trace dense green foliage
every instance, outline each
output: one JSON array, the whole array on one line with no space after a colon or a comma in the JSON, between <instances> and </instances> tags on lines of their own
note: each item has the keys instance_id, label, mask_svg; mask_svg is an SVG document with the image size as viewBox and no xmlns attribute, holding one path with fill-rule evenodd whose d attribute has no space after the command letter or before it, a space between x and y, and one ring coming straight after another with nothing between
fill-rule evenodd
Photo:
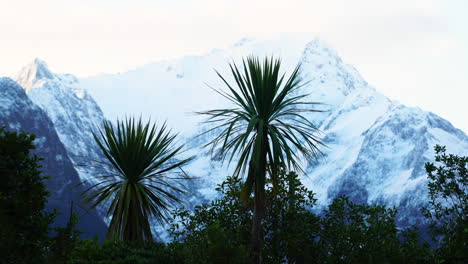
<instances>
[{"instance_id":1,"label":"dense green foliage","mask_svg":"<svg viewBox=\"0 0 468 264\"><path fill-rule=\"evenodd\" d=\"M265 260L271 263L282 263L286 260L291 263L310 263L314 261L312 258L316 256L319 251L317 240L320 233L320 218L311 211L315 205L316 201L313 192L304 187L299 180L297 174L293 172L287 172L281 167L278 176L278 183L275 188L271 183L267 189L267 212L264 225L265 243L264 252Z\"/></svg>"},{"instance_id":2,"label":"dense green foliage","mask_svg":"<svg viewBox=\"0 0 468 264\"><path fill-rule=\"evenodd\" d=\"M51 251L48 257L48 263L66 264L72 262L72 256L76 249L81 245L80 236L82 232L76 228L78 221L77 214L71 211L69 221L65 227L55 227L51 241Z\"/></svg>"},{"instance_id":3,"label":"dense green foliage","mask_svg":"<svg viewBox=\"0 0 468 264\"><path fill-rule=\"evenodd\" d=\"M237 176L230 177L216 188L221 197L208 204L199 206L192 211L182 209L175 212L176 222L171 227L170 232L176 241L182 243L191 250L192 254L197 255L197 259L206 259L207 263L215 262L211 258L217 254L226 258L221 263L234 263L239 260L239 256L247 257L247 248L252 220L252 197L246 202L240 199L242 180ZM275 189L268 183L266 193L268 204L265 216L262 233L265 234L264 253L264 261L279 263L286 258L300 258L310 253L309 250L314 250L314 241L319 232L320 218L309 211L315 202L313 194L300 184L295 173L287 173L283 169L278 176L278 184ZM248 263L245 258L242 263ZM202 250L207 248L212 250Z\"/></svg>"},{"instance_id":4,"label":"dense green foliage","mask_svg":"<svg viewBox=\"0 0 468 264\"><path fill-rule=\"evenodd\" d=\"M251 222L251 214L240 200L240 190L241 180L237 177L228 177L228 179L215 189L220 193L221 197L213 201L209 204L197 206L193 211L182 209L176 210L174 214L175 220L169 231L175 242L183 244L185 248L184 250L189 259L187 263L234 263L241 256L246 257L248 240L250 232Z\"/></svg>"},{"instance_id":5,"label":"dense green foliage","mask_svg":"<svg viewBox=\"0 0 468 264\"><path fill-rule=\"evenodd\" d=\"M268 175L274 187L279 183L278 175L281 166L285 166L290 170L302 171L300 160L314 161L318 152L318 146L323 143L313 134L318 130L303 114L310 112L320 112L310 107L318 103L303 101L308 96L299 90L302 85L300 75L300 65L297 66L287 79L280 71L281 63L279 59L267 58L262 62L256 57L248 57L243 63L243 70L234 63L230 64L231 74L235 82L231 85L222 75L217 73L227 87L227 93L220 90L215 90L234 104L234 108L212 110L199 113L208 116L207 122L216 125L205 133L214 131L218 134L212 141L207 144L215 154L217 158L223 161L227 158L231 161L235 155L239 158L234 172L235 176L247 173L241 194L244 200L253 193L254 201L251 236L249 244L249 253L256 263L262 263L261 251L263 239L262 224L266 209L265 188Z\"/></svg>"},{"instance_id":6,"label":"dense green foliage","mask_svg":"<svg viewBox=\"0 0 468 264\"><path fill-rule=\"evenodd\" d=\"M85 191L86 197L85 201L92 204L91 209L112 199L107 214L112 217L107 234L107 238L116 238L121 240L132 241L136 240L140 241L147 240L152 241L153 237L151 231L149 218L154 217L159 223L167 221L171 206L181 202L180 196L185 193L184 186L178 181L187 178L183 171L176 173L177 169L189 162L191 158L177 160L183 146L175 146L176 135L171 134L164 123L159 129L148 121L145 125L140 118L140 121L131 118L124 121L118 121L115 128L110 121L105 121L103 130L99 130L99 135L94 134L94 138L107 158L108 167L112 169L114 173L97 176L101 181Z\"/></svg>"},{"instance_id":7,"label":"dense green foliage","mask_svg":"<svg viewBox=\"0 0 468 264\"><path fill-rule=\"evenodd\" d=\"M38 164L39 158L30 153L34 136L24 133L13 133L0 129L0 168L2 183L0 187L0 248L2 255L1 263L148 263L179 263L184 264L227 263L252 263L247 248L253 216L253 194L245 200L240 198L242 191L242 179L238 176L230 177L216 188L220 196L208 204L197 206L194 210L178 209L172 215L173 221L169 233L173 239L170 243L157 243L149 241L131 241L109 240L100 245L96 239L79 240L80 231L75 228L78 219L72 213L67 226L55 228L55 232L48 232L54 215L43 212L47 195ZM466 258L466 209L467 157L445 154L445 148L436 146L438 167L432 163L426 163L430 202L429 207L424 210L431 221L436 243L433 249L420 240L420 231L413 227L401 231L395 224L396 209L377 205L363 205L355 204L345 197L337 197L323 212L315 208L316 200L313 193L302 185L296 173L280 168L276 186L267 180L265 190L266 208L262 230L264 242L263 249L264 263L463 263Z\"/></svg>"},{"instance_id":8,"label":"dense green foliage","mask_svg":"<svg viewBox=\"0 0 468 264\"><path fill-rule=\"evenodd\" d=\"M30 152L34 149L33 141L36 136L26 133L7 132L4 128L0 128L0 254L2 263L43 263L46 255L49 244L48 234L49 226L52 223L54 214L48 213L44 211L47 200L48 193L43 182L47 177L41 174L39 162L40 158Z\"/></svg>"},{"instance_id":9,"label":"dense green foliage","mask_svg":"<svg viewBox=\"0 0 468 264\"><path fill-rule=\"evenodd\" d=\"M402 234L397 228L395 222L395 217L398 211L394 208L388 208L378 205L362 205L353 203L346 197L338 197L329 206L322 220L322 229L320 235L321 252L325 254L325 258L323 263L403 263L415 256L407 255L412 250L424 250L420 245L416 245L416 248L406 249L410 245L414 246L417 241L417 237L408 235L409 230ZM411 259L418 264L418 259Z\"/></svg>"},{"instance_id":10,"label":"dense green foliage","mask_svg":"<svg viewBox=\"0 0 468 264\"><path fill-rule=\"evenodd\" d=\"M295 173L282 170L278 176L281 183L276 190L270 183L266 193L268 204L263 226L264 240L263 254L265 263L426 263L430 263L428 247L419 243L416 229L400 231L395 224L396 208L387 209L383 206L354 204L345 197L340 197L334 200L322 216L315 214L312 209L315 204L314 194L303 186ZM237 263L233 261L246 258L245 249L247 243L252 214L248 207L239 197L241 190L241 180L237 177L230 177L218 187L221 197L207 205L198 206L194 211L178 210L175 215L180 222L173 224L170 230L176 241L184 245L189 254L202 262L193 261L187 263ZM227 258L220 262L215 262L216 252ZM243 263L251 263L245 259Z\"/></svg>"},{"instance_id":11,"label":"dense green foliage","mask_svg":"<svg viewBox=\"0 0 468 264\"><path fill-rule=\"evenodd\" d=\"M160 264L169 263L173 264L180 263L184 263L182 258L178 257L176 253L164 243L158 243L146 241L129 241L109 240L105 241L103 245L99 245L97 239L93 240L89 239L82 241L80 246L76 248L71 257L71 263L78 264L125 264L129 263L134 264L151 264L156 263Z\"/></svg>"},{"instance_id":12,"label":"dense green foliage","mask_svg":"<svg viewBox=\"0 0 468 264\"><path fill-rule=\"evenodd\" d=\"M263 256L266 263L433 263L434 258L433 253L427 246L419 243L417 229L398 230L395 225L396 209L375 205L371 206L354 204L345 197L336 198L321 217L312 210L315 203L314 195L300 183L296 174L282 170L279 177L281 183L276 190L268 183L266 191L268 204L263 227L264 241ZM172 242L167 244L157 243L127 243L119 241L107 241L103 246L99 246L96 241L85 240L73 253L73 263L201 263L251 263L247 247L249 239L252 214L252 196L246 203L239 198L242 184L240 177L230 177L217 188L221 196L209 204L197 206L193 211L179 209L174 213L175 221L169 230L173 238Z\"/></svg>"},{"instance_id":13,"label":"dense green foliage","mask_svg":"<svg viewBox=\"0 0 468 264\"><path fill-rule=\"evenodd\" d=\"M428 183L430 200L429 207L424 210L425 214L431 221L431 228L434 237L440 245L438 252L444 262L456 263L454 262L464 263L468 258L468 175L468 157L459 156L451 154L446 154L446 148L438 145L435 148L436 155L435 160L438 164L428 163L425 166L429 181Z\"/></svg>"}]
</instances>

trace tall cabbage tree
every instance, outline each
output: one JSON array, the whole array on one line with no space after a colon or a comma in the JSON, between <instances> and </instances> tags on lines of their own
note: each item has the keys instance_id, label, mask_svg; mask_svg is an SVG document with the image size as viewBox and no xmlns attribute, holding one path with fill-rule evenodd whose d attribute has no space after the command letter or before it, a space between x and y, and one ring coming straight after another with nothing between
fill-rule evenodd
<instances>
[{"instance_id":1,"label":"tall cabbage tree","mask_svg":"<svg viewBox=\"0 0 468 264\"><path fill-rule=\"evenodd\" d=\"M110 121L104 121L103 128L92 134L107 159L104 163L108 164L113 173L99 176L100 181L83 192L86 202L91 204L91 209L102 203L110 205L106 214L112 217L107 234L107 238L118 239L128 241L153 241L149 218L154 217L160 223L166 222L171 206L182 202L180 196L185 193L186 189L181 181L188 178L180 168L189 162L192 158L177 159L182 150L182 146L176 146L175 141L177 135L168 130L166 124L159 127L149 122L144 124L141 119L137 121L131 117L123 121L117 121L116 127Z\"/></svg>"},{"instance_id":2,"label":"tall cabbage tree","mask_svg":"<svg viewBox=\"0 0 468 264\"><path fill-rule=\"evenodd\" d=\"M257 57L249 57L243 60L243 70L234 63L229 64L234 83L230 84L218 71L217 73L227 87L226 92L219 89L213 89L233 103L235 107L199 112L209 117L206 122L215 124L205 133L218 132L216 136L207 144L217 159L231 162L234 157L238 158L234 174L247 174L242 193L243 199L248 198L253 192L254 200L253 221L249 251L255 263L261 263L262 238L261 225L265 209L265 185L267 174L275 186L280 165L285 166L289 169L302 172L302 161L313 161L319 153L318 146L323 145L315 133L318 129L303 114L309 112L321 112L312 107L318 103L305 101L307 94L301 93L300 89L303 85L300 76L300 65L298 65L290 75L280 74L280 59L266 58L261 62Z\"/></svg>"}]
</instances>

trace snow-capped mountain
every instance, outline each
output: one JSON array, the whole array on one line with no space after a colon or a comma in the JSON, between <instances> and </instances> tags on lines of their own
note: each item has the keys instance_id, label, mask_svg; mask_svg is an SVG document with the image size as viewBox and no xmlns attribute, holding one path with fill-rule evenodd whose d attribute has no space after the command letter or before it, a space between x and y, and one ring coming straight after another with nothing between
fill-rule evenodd
<instances>
[{"instance_id":1,"label":"snow-capped mountain","mask_svg":"<svg viewBox=\"0 0 468 264\"><path fill-rule=\"evenodd\" d=\"M226 100L212 91L209 86L225 89L213 69L217 70L224 76L230 77L228 63L233 61L239 64L241 57L249 55L274 55L282 58L283 70L291 71L297 63L302 63L302 77L309 83L303 88L311 101L325 103L320 108L328 112L311 114L307 116L320 128L322 137L328 147L322 149L326 156L313 164L307 164L307 174L302 181L318 195L319 201L323 206L338 195L345 194L360 202L375 202L396 205L403 211L400 218L401 223L412 222L405 215L416 213L427 198L426 179L423 163L433 159L433 148L435 144L447 145L448 151L465 155L468 149L468 138L466 134L435 114L416 108L407 107L389 99L370 86L352 66L343 62L336 52L321 40L290 36L273 40L259 41L246 39L225 50L215 50L203 56L191 56L149 64L125 73L100 75L81 80L81 85L90 92L110 119L127 115L141 115L167 121L185 136L188 145L198 157L187 170L202 180L198 190L207 200L215 196L214 186L223 180L232 170L210 161L210 156L200 153L200 148L209 138L194 137L202 128L200 124L201 117L194 115L195 111L213 109L230 105Z\"/></svg>"},{"instance_id":2,"label":"snow-capped mountain","mask_svg":"<svg viewBox=\"0 0 468 264\"><path fill-rule=\"evenodd\" d=\"M69 213L72 200L74 203L73 210L78 213L79 219L78 228L84 231L85 236L91 237L98 233L102 238L105 231L105 224L95 210L84 211L83 206L80 202L79 194L84 190L82 186L76 186L81 181L68 156L65 148L56 132L54 125L46 113L29 99L22 87L10 78L0 78L0 127L5 126L10 130L17 131L25 131L37 135L34 143L36 147L34 153L45 160L39 161L42 166L41 171L51 177L45 181L50 194L46 208L50 211L57 208L60 214L55 219L55 225L65 226L69 218Z\"/></svg>"},{"instance_id":3,"label":"snow-capped mountain","mask_svg":"<svg viewBox=\"0 0 468 264\"><path fill-rule=\"evenodd\" d=\"M203 56L188 56L176 59L152 63L127 72L116 74L106 74L80 79L68 74L53 74L44 62L37 60L24 68L15 78L23 87L33 104L37 105L49 116L73 164L93 159L104 160L95 143L91 132L106 118L113 120L130 115L150 118L160 123L165 120L176 132L180 132L188 150L187 155L193 154L198 156L185 171L198 179L192 189L196 192L189 202L196 203L212 199L216 196L215 186L226 178L232 171L232 167L212 161L210 156L200 148L210 139L210 135L196 136L207 127L199 123L204 119L193 112L229 106L229 102L214 92L210 87L225 89L214 68L231 82L228 63L233 61L239 63L241 58L251 54L260 56L273 55L282 58L283 71L290 71L301 62L302 78L309 83L302 88L310 101L324 103L316 107L327 112L308 114L308 118L320 128L320 136L328 147L322 148L324 157L311 164L305 164L307 174L303 178L304 184L318 194L319 205L327 205L336 195L346 194L357 202L380 203L398 206L402 212L399 219L401 224L413 223L415 219L407 216L417 214L427 198L426 177L423 164L434 159L433 146L437 144L446 145L449 152L467 155L468 139L466 134L435 114L416 108L407 107L384 96L366 82L354 67L343 62L333 49L320 40L306 37L289 36L272 40L260 40L244 39L225 50L216 49ZM82 180L92 179L94 172L89 169L78 174ZM16 125L14 117L6 121L12 127Z\"/></svg>"},{"instance_id":4,"label":"snow-capped mountain","mask_svg":"<svg viewBox=\"0 0 468 264\"><path fill-rule=\"evenodd\" d=\"M83 89L79 85L79 80L74 76L70 74L56 74L51 72L46 63L39 59L36 59L26 66L19 72L15 78L16 82L23 87L31 101L45 111L54 124L57 133L61 141L65 146L69 157L74 164L82 180L90 180L95 183L95 177L100 172L95 169L95 160L102 161L104 156L95 141L92 132L104 122L104 116L101 110L90 95ZM83 164L88 166L76 166L79 164Z\"/></svg>"}]
</instances>

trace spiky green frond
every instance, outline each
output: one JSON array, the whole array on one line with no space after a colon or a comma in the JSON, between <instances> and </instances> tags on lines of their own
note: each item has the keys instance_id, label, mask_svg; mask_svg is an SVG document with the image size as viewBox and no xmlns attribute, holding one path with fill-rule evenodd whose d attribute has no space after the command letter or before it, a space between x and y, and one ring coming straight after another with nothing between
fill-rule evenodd
<instances>
[{"instance_id":1,"label":"spiky green frond","mask_svg":"<svg viewBox=\"0 0 468 264\"><path fill-rule=\"evenodd\" d=\"M83 192L86 201L93 208L100 204L111 202L107 214L112 217L107 236L111 238L117 237L122 240L152 240L152 236L149 221L149 217L155 217L158 222L162 223L166 221L171 207L182 202L179 195L186 193L186 189L180 180L188 178L182 170L176 171L189 162L193 158L177 159L182 150L182 146L175 146L176 134L172 134L164 123L160 128L149 122L143 124L142 120L136 120L131 117L123 121L118 120L115 127L109 120L104 122L103 129L99 129L97 133L93 133L95 139L113 170L111 174L98 177L101 181Z\"/></svg>"},{"instance_id":2,"label":"spiky green frond","mask_svg":"<svg viewBox=\"0 0 468 264\"><path fill-rule=\"evenodd\" d=\"M218 75L227 87L226 91L214 89L220 94L232 102L236 107L199 112L199 114L208 116L207 123L214 123L213 127L204 133L215 131L220 132L207 145L216 158L230 163L234 157L239 157L234 174L244 174L247 168L260 162L259 157L265 154L267 164L270 164L270 174L273 182L279 165L283 164L292 170L302 172L301 160L313 161L320 152L318 147L324 145L315 133L319 130L303 114L309 112L322 112L313 107L319 103L305 101L307 94L301 94L299 89L305 84L301 82L299 64L287 78L285 74L280 74L280 67L281 63L279 59L267 58L262 62L257 58L249 57L241 63L244 68L240 69L235 63L230 63L230 70L235 82L231 84L217 71ZM267 152L262 154L260 144ZM247 179L247 184L255 182L251 179ZM262 177L260 174L254 177Z\"/></svg>"}]
</instances>

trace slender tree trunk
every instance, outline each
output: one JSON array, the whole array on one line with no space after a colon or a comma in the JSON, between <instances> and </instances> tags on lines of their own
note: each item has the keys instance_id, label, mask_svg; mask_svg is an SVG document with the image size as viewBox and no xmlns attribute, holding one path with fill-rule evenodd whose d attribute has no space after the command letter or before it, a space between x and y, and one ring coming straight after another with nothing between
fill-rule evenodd
<instances>
[{"instance_id":1,"label":"slender tree trunk","mask_svg":"<svg viewBox=\"0 0 468 264\"><path fill-rule=\"evenodd\" d=\"M264 216L265 208L265 187L266 169L266 165L267 147L268 143L266 133L263 137L261 146L260 147L260 156L257 164L250 164L254 166L250 166L249 173L253 172L255 176L254 185L254 201L253 222L250 241L249 246L249 254L254 264L263 264L262 251L263 244L262 225L262 221Z\"/></svg>"},{"instance_id":2,"label":"slender tree trunk","mask_svg":"<svg viewBox=\"0 0 468 264\"><path fill-rule=\"evenodd\" d=\"M253 221L250 243L249 248L249 253L252 259L255 264L259 264L263 263L262 256L262 248L263 244L262 233L262 226L264 201L261 194L257 192L257 187L255 189Z\"/></svg>"}]
</instances>

